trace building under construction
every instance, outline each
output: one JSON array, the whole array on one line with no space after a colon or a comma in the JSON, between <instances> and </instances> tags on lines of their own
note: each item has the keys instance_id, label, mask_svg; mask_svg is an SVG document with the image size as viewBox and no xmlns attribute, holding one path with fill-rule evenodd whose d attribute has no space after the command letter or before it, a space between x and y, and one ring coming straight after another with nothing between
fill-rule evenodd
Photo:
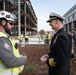
<instances>
[{"instance_id":1,"label":"building under construction","mask_svg":"<svg viewBox=\"0 0 76 75\"><path fill-rule=\"evenodd\" d=\"M0 10L5 10L15 14L17 17L17 18L14 28L12 30L12 35L28 34L31 35L37 34L37 18L31 3L30 0L0 0Z\"/></svg>"},{"instance_id":2,"label":"building under construction","mask_svg":"<svg viewBox=\"0 0 76 75\"><path fill-rule=\"evenodd\" d=\"M65 18L65 19L64 23L63 23L66 30L66 31L70 31L74 28L76 28L76 5L75 5L63 15Z\"/></svg>"}]
</instances>

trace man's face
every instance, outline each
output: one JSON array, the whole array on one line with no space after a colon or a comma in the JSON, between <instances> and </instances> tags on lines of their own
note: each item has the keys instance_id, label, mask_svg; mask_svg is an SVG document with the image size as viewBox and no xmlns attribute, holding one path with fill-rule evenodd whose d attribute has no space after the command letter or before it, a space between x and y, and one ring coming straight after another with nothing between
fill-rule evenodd
<instances>
[{"instance_id":1,"label":"man's face","mask_svg":"<svg viewBox=\"0 0 76 75\"><path fill-rule=\"evenodd\" d=\"M51 23L49 24L52 28L52 29L56 31L57 29L57 20L53 20L49 22Z\"/></svg>"},{"instance_id":2,"label":"man's face","mask_svg":"<svg viewBox=\"0 0 76 75\"><path fill-rule=\"evenodd\" d=\"M4 20L3 19L2 24L4 28L6 33L10 34L11 32L10 31L14 26L13 27L13 22L12 21L8 21Z\"/></svg>"},{"instance_id":3,"label":"man's face","mask_svg":"<svg viewBox=\"0 0 76 75\"><path fill-rule=\"evenodd\" d=\"M6 32L9 34L11 34L11 30L14 26L13 27L13 22L12 21L8 21L7 24L6 28Z\"/></svg>"},{"instance_id":4,"label":"man's face","mask_svg":"<svg viewBox=\"0 0 76 75\"><path fill-rule=\"evenodd\" d=\"M9 29L13 28L14 26L14 25L12 21L8 21L7 24Z\"/></svg>"}]
</instances>

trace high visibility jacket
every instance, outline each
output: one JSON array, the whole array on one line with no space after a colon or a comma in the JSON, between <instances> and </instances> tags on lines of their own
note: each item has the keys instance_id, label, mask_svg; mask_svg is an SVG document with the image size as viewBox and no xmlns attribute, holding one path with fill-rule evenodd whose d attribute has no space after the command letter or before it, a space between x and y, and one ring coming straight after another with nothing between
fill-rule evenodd
<instances>
[{"instance_id":1,"label":"high visibility jacket","mask_svg":"<svg viewBox=\"0 0 76 75\"><path fill-rule=\"evenodd\" d=\"M23 38L21 35L19 36L18 37L19 40L23 40Z\"/></svg>"},{"instance_id":2,"label":"high visibility jacket","mask_svg":"<svg viewBox=\"0 0 76 75\"><path fill-rule=\"evenodd\" d=\"M25 35L25 38L29 39L29 36Z\"/></svg>"},{"instance_id":3,"label":"high visibility jacket","mask_svg":"<svg viewBox=\"0 0 76 75\"><path fill-rule=\"evenodd\" d=\"M51 38L50 32L48 35L48 40L52 39Z\"/></svg>"},{"instance_id":4,"label":"high visibility jacket","mask_svg":"<svg viewBox=\"0 0 76 75\"><path fill-rule=\"evenodd\" d=\"M17 67L13 68L9 68L4 64L2 60L0 60L0 75L17 75L22 71L24 66ZM21 57L20 56L19 52L17 48L15 48L16 43L11 39L8 38L8 35L2 32L0 32L0 37L5 37L11 42L13 50L13 54L17 57Z\"/></svg>"},{"instance_id":5,"label":"high visibility jacket","mask_svg":"<svg viewBox=\"0 0 76 75\"><path fill-rule=\"evenodd\" d=\"M42 36L38 35L38 39L39 38Z\"/></svg>"}]
</instances>

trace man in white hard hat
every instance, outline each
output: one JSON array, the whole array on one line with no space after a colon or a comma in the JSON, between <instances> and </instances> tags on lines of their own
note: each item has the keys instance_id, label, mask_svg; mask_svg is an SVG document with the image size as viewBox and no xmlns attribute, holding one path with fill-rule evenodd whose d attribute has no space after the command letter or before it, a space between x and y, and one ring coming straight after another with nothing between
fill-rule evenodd
<instances>
[{"instance_id":1,"label":"man in white hard hat","mask_svg":"<svg viewBox=\"0 0 76 75\"><path fill-rule=\"evenodd\" d=\"M47 63L47 64L49 68L48 72L49 74L50 75L69 75L70 71L69 63L70 55L70 48L68 35L65 31L64 29L63 22L64 18L58 14L52 12L49 17L49 20L47 21L52 28L54 31L55 29L55 33L56 32L52 38L50 46L50 52L47 54L42 56L40 59L42 63Z\"/></svg>"},{"instance_id":2,"label":"man in white hard hat","mask_svg":"<svg viewBox=\"0 0 76 75\"><path fill-rule=\"evenodd\" d=\"M16 43L11 39L9 35L10 33L10 31L14 24L13 25L14 19L14 18L12 14L6 11L0 11L0 75L19 75L19 73L21 73L23 69L25 62L26 64L27 58L28 57L20 55L18 50L17 43Z\"/></svg>"}]
</instances>

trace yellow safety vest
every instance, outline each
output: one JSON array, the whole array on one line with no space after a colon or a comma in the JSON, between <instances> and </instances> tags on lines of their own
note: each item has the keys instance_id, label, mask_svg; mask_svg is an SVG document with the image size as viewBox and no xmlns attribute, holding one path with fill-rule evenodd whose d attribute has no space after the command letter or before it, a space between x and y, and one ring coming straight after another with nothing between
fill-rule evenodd
<instances>
[{"instance_id":1,"label":"yellow safety vest","mask_svg":"<svg viewBox=\"0 0 76 75\"><path fill-rule=\"evenodd\" d=\"M40 36L39 34L38 38L42 37Z\"/></svg>"},{"instance_id":2,"label":"yellow safety vest","mask_svg":"<svg viewBox=\"0 0 76 75\"><path fill-rule=\"evenodd\" d=\"M24 37L28 39L29 37L30 36L26 36Z\"/></svg>"},{"instance_id":3,"label":"yellow safety vest","mask_svg":"<svg viewBox=\"0 0 76 75\"><path fill-rule=\"evenodd\" d=\"M18 39L21 40L24 38L20 35L19 37L18 35Z\"/></svg>"},{"instance_id":4,"label":"yellow safety vest","mask_svg":"<svg viewBox=\"0 0 76 75\"><path fill-rule=\"evenodd\" d=\"M13 68L9 68L3 63L4 62L0 60L0 75L18 75L21 71L22 73L22 71L24 67L24 66L17 67ZM11 43L13 48L13 52L16 57L20 57L20 55L18 49L15 48L15 44L17 44L11 39L10 39L7 37L8 35L2 32L0 32L0 37L5 37L9 39Z\"/></svg>"},{"instance_id":5,"label":"yellow safety vest","mask_svg":"<svg viewBox=\"0 0 76 75\"><path fill-rule=\"evenodd\" d=\"M48 35L48 38L46 39L50 40L51 38L50 32Z\"/></svg>"}]
</instances>

